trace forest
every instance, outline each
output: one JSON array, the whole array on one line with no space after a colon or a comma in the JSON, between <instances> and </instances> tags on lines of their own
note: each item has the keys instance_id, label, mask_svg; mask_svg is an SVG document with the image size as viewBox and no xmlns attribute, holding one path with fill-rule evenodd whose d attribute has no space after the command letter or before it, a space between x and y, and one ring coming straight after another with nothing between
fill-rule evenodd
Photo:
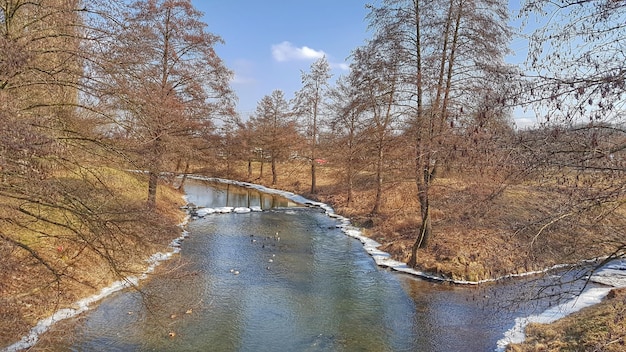
<instances>
[{"instance_id":1,"label":"forest","mask_svg":"<svg viewBox=\"0 0 626 352\"><path fill-rule=\"evenodd\" d=\"M295 192L330 204L383 245L383 249L408 265L449 278L477 281L598 258L604 261L626 257L626 196L626 96L626 3L612 0L525 0L518 15L523 19L549 18L529 37L529 56L523 66L505 62L513 36L521 29L511 27L508 3L494 0L382 0L367 6L370 39L352 51L349 73L333 78L327 58L320 58L301 74L302 86L291 99L278 87L261 99L250 117L237 114L237 97L230 85L234 75L215 51L223 38L210 32L190 0L6 0L0 2L0 226L0 331L0 346L7 345L56 308L129 274L140 272L145 258L180 234L182 195L172 184L173 175L194 173L248 181ZM539 123L529 129L514 125L513 111L518 108L534 109Z\"/></svg>"}]
</instances>

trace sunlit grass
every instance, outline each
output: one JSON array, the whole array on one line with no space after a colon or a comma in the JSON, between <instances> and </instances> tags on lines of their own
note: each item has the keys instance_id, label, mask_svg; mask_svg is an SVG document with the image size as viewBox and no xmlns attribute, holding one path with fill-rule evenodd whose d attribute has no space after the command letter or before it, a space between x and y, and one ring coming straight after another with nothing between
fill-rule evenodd
<instances>
[{"instance_id":1,"label":"sunlit grass","mask_svg":"<svg viewBox=\"0 0 626 352\"><path fill-rule=\"evenodd\" d=\"M612 291L603 302L595 306L586 308L550 324L529 324L526 330L527 339L524 343L510 346L507 351L516 352L544 351L548 352L565 351L592 351L617 352L626 350L626 289L617 289Z\"/></svg>"},{"instance_id":2,"label":"sunlit grass","mask_svg":"<svg viewBox=\"0 0 626 352\"><path fill-rule=\"evenodd\" d=\"M0 242L0 254L4 260L0 264L1 304L5 313L0 321L1 346L24 334L39 320L83 297L92 295L115 280L142 272L148 264L145 260L155 252L164 250L173 238L180 236L179 224L185 214L179 209L183 202L181 193L165 185L159 187L156 210L147 210L146 203L148 189L145 175L111 168L95 167L60 171L36 185L26 185L0 197L1 220L0 227L3 236L10 240Z\"/></svg>"}]
</instances>

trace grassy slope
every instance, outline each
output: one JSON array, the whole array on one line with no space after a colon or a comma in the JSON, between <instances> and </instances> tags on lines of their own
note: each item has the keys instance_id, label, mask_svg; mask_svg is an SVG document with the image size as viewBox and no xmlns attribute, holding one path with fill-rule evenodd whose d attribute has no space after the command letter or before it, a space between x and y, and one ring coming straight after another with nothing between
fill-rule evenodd
<instances>
[{"instance_id":1,"label":"grassy slope","mask_svg":"<svg viewBox=\"0 0 626 352\"><path fill-rule=\"evenodd\" d=\"M144 207L148 185L136 174L101 168L94 172L98 179L109 186L104 189L93 190L88 184L95 180L92 176L65 175L56 180L82 193L87 204L98 211L103 221L96 221L92 230L64 212L53 209L43 209L47 218L64 223L73 223L74 227L80 229L81 239L77 233L32 220L28 224L28 229L3 222L1 230L27 244L52 267L64 276L57 278L26 251L0 241L0 254L3 259L0 272L0 347L13 343L28 332L40 319L47 317L60 308L71 306L73 302L96 293L121 277L143 271L147 265L145 261L152 253L165 249L172 239L180 235L180 229L176 226L184 215L179 209L183 202L180 193L166 187L160 187L159 203L155 211L144 213ZM0 204L7 205L12 200L0 199ZM110 228L98 229L105 221ZM49 235L44 235L38 230L43 230Z\"/></svg>"},{"instance_id":2,"label":"grassy slope","mask_svg":"<svg viewBox=\"0 0 626 352\"><path fill-rule=\"evenodd\" d=\"M626 350L626 289L613 290L603 302L595 306L589 307L550 324L530 324L526 330L527 338L524 343L509 346L507 351L516 352L547 351L553 352L560 351L591 351L618 352Z\"/></svg>"}]
</instances>

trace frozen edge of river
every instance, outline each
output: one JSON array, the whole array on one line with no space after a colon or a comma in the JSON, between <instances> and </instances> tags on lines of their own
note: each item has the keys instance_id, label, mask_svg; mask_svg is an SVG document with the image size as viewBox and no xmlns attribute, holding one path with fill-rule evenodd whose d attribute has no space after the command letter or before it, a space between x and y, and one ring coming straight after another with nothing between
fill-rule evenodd
<instances>
[{"instance_id":1,"label":"frozen edge of river","mask_svg":"<svg viewBox=\"0 0 626 352\"><path fill-rule=\"evenodd\" d=\"M545 273L560 269L573 267L575 265L569 264L560 264L541 270L515 274L510 274L495 278L476 281L456 280L431 273L420 271L410 267L405 263L391 259L391 254L377 249L382 245L374 240L363 235L360 229L352 225L349 219L335 213L334 209L327 204L310 200L300 195L295 194L291 192L269 188L261 185L240 181L195 175L187 175L187 178L205 181L229 184L258 190L259 192L278 195L297 203L307 206L318 207L324 210L328 216L337 219L340 223L337 227L341 229L347 235L357 239L363 244L364 248L374 260L378 266L384 267L396 271L412 275L431 280L451 283L463 285L476 285L495 282L510 278L516 278L536 275ZM259 207L247 208L219 207L221 208L200 208L198 211L199 218L208 214L219 213L261 211ZM602 259L595 259L588 262L596 262Z\"/></svg>"},{"instance_id":2,"label":"frozen edge of river","mask_svg":"<svg viewBox=\"0 0 626 352\"><path fill-rule=\"evenodd\" d=\"M522 343L525 339L525 328L530 323L536 323L549 324L570 314L590 306L600 303L607 295L614 288L626 287L626 259L621 259L610 262L594 273L591 279L593 281L608 286L606 287L589 288L573 299L551 308L539 314L516 318L513 327L504 333L504 337L497 342L496 352L505 352L506 346L512 343Z\"/></svg>"},{"instance_id":3,"label":"frozen edge of river","mask_svg":"<svg viewBox=\"0 0 626 352\"><path fill-rule=\"evenodd\" d=\"M566 302L548 309L542 313L525 317L519 317L515 319L513 327L504 333L504 337L497 342L496 352L504 352L507 346L512 343L522 343L525 339L525 329L528 324L535 323L549 324L579 310L600 303L613 287L599 287L597 288L591 288L586 290L578 296Z\"/></svg>"},{"instance_id":4,"label":"frozen edge of river","mask_svg":"<svg viewBox=\"0 0 626 352\"><path fill-rule=\"evenodd\" d=\"M336 219L341 223L337 226L347 235L357 239L363 244L364 248L374 260L378 266L385 267L395 271L404 273L431 280L464 285L478 285L484 283L494 282L509 278L516 278L535 275L574 266L570 264L556 265L547 269L517 274L510 274L498 278L476 281L455 280L417 270L410 267L405 263L391 259L390 254L377 248L382 245L374 240L363 235L360 229L352 225L349 219L335 213L334 209L325 203L313 201L291 192L273 189L260 185L244 182L225 179L199 176L187 176L194 179L224 183L255 189L261 192L278 195L303 205L319 207L325 211L328 216ZM503 352L509 343L522 343L525 339L525 328L530 322L550 323L586 307L599 303L609 292L614 287L626 287L626 260L610 263L595 273L591 280L610 287L593 288L586 290L571 300L551 308L540 314L516 318L513 327L504 333L504 337L498 341L495 351ZM229 211L228 209L218 208L215 212ZM595 259L587 262L598 262L603 259ZM231 210L236 211L237 207Z\"/></svg>"},{"instance_id":5,"label":"frozen edge of river","mask_svg":"<svg viewBox=\"0 0 626 352\"><path fill-rule=\"evenodd\" d=\"M195 175L186 175L191 179L224 183L255 189L261 192L278 195L303 205L318 207L324 210L327 215L336 219L341 223L337 226L347 235L359 240L377 265L392 270L431 280L464 285L477 285L483 283L493 282L508 278L521 277L539 274L561 268L572 267L568 264L558 265L544 270L518 274L511 274L499 278L477 281L455 280L413 269L405 263L391 259L390 254L378 249L382 244L363 235L360 229L352 225L349 219L335 213L334 209L325 203L313 201L291 192L274 189L251 183L218 178ZM15 352L27 349L35 345L39 341L39 336L47 331L54 323L77 316L90 309L91 305L121 290L135 286L153 272L160 263L169 259L180 251L180 247L184 239L188 236L188 232L183 229L181 236L173 240L168 247L171 251L165 252L157 252L147 259L148 267L141 275L128 277L102 289L99 293L75 302L72 308L62 308L49 317L41 320L32 328L28 334L15 343L4 348L2 352ZM522 342L525 338L524 329L528 323L533 322L550 323L583 308L600 302L610 291L612 287L590 289L570 301L550 309L540 314L516 319L514 327L504 333L504 338L498 341L496 351L503 351L509 343ZM606 273L605 278L596 282L617 287L626 287L626 259L618 264L601 270L596 274ZM216 213L245 213L263 210L259 207L220 207L218 208L201 208L197 215L201 217ZM617 286L612 278L616 272L624 277L620 280L621 285ZM179 227L184 228L190 218L189 215Z\"/></svg>"},{"instance_id":6,"label":"frozen edge of river","mask_svg":"<svg viewBox=\"0 0 626 352\"><path fill-rule=\"evenodd\" d=\"M152 273L161 262L168 260L175 254L179 252L183 240L188 236L188 232L183 229L191 217L187 216L183 223L179 224L182 230L181 236L173 240L168 247L170 250L166 252L157 252L150 256L146 261L148 265L145 271L140 276L130 276L114 282L109 286L104 288L98 293L75 302L71 308L62 308L53 313L50 317L42 319L31 329L27 335L22 337L19 341L3 349L4 352L15 352L28 349L34 346L39 341L39 336L49 330L54 323L77 316L90 309L92 305L116 292L120 291L127 288L137 286L141 280L147 278L150 273Z\"/></svg>"}]
</instances>

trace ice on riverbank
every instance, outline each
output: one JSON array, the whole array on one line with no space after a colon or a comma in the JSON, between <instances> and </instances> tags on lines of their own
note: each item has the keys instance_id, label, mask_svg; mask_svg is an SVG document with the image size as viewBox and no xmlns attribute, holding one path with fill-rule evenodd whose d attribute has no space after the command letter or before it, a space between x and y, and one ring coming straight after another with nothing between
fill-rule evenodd
<instances>
[{"instance_id":1,"label":"ice on riverbank","mask_svg":"<svg viewBox=\"0 0 626 352\"><path fill-rule=\"evenodd\" d=\"M501 277L476 281L460 280L456 280L438 275L417 270L409 266L405 263L392 259L390 254L379 249L381 244L370 238L363 235L360 229L351 225L350 219L344 217L335 213L334 209L328 204L311 200L291 192L269 188L261 185L244 182L218 178L193 175L188 175L187 178L211 182L223 183L256 190L263 193L277 195L304 206L316 207L324 210L327 215L340 221L338 227L347 235L359 240L363 245L365 250L370 254L378 266L392 270L416 276L426 279L465 285L476 285L484 283L494 282L509 278L522 277L535 275L563 268L571 267L571 265L556 265L545 270L528 272L517 274L511 274ZM198 217L203 217L209 214L224 213L234 212L231 207L223 207L221 208L197 208L195 211ZM262 209L258 208L251 211L262 211Z\"/></svg>"},{"instance_id":2,"label":"ice on riverbank","mask_svg":"<svg viewBox=\"0 0 626 352\"><path fill-rule=\"evenodd\" d=\"M608 294L611 288L607 287L601 287L599 288L592 288L585 291L577 297L569 301L551 308L540 314L524 317L516 318L514 327L507 331L502 339L498 341L496 351L501 352L505 351L507 345L514 343L522 343L525 339L525 330L527 325L531 323L539 323L548 324L553 322L579 310L596 304L601 302L604 297Z\"/></svg>"},{"instance_id":3,"label":"ice on riverbank","mask_svg":"<svg viewBox=\"0 0 626 352\"><path fill-rule=\"evenodd\" d=\"M15 352L28 349L34 346L39 341L39 336L49 330L54 323L67 319L75 317L84 312L90 309L92 305L118 291L138 285L139 281L147 278L148 274L152 273L160 263L171 258L172 256L180 251L180 245L184 238L188 237L188 232L183 230L181 236L173 240L169 245L170 251L156 253L146 260L148 265L145 271L141 275L128 277L113 283L109 286L102 289L99 293L75 302L72 307L60 309L47 318L41 320L29 331L28 335L24 336L17 342L3 349L2 352ZM184 226L188 220L179 225Z\"/></svg>"},{"instance_id":4,"label":"ice on riverbank","mask_svg":"<svg viewBox=\"0 0 626 352\"><path fill-rule=\"evenodd\" d=\"M517 318L514 327L507 331L502 339L498 341L496 351L501 352L505 350L507 345L511 343L522 343L525 339L525 332L526 326L530 323L539 323L548 324L587 307L600 303L608 294L613 288L626 287L626 259L611 261L594 273L589 280L608 286L602 287L591 288L584 291L578 296L564 303L549 309L540 314Z\"/></svg>"},{"instance_id":5,"label":"ice on riverbank","mask_svg":"<svg viewBox=\"0 0 626 352\"><path fill-rule=\"evenodd\" d=\"M591 280L592 281L606 285L616 287L626 287L626 259L621 259L610 262L592 275Z\"/></svg>"}]
</instances>

